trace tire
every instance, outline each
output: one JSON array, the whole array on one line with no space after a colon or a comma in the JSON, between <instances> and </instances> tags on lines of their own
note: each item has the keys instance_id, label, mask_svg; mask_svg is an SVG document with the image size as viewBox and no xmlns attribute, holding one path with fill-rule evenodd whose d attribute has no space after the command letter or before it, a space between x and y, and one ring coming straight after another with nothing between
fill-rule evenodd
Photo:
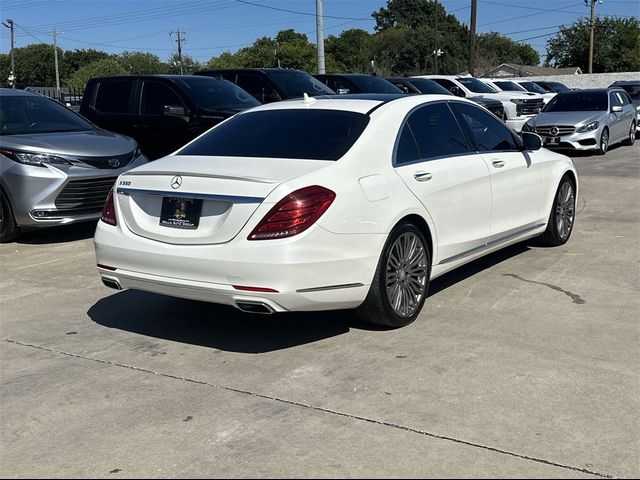
<instances>
[{"instance_id":1,"label":"tire","mask_svg":"<svg viewBox=\"0 0 640 480\"><path fill-rule=\"evenodd\" d=\"M575 206L576 202L575 191L575 184L571 178L565 175L562 179L554 197L554 199L546 230L539 238L541 245L551 247L563 245L569 240L572 232L575 220Z\"/></svg>"},{"instance_id":2,"label":"tire","mask_svg":"<svg viewBox=\"0 0 640 480\"><path fill-rule=\"evenodd\" d=\"M0 243L6 243L11 241L17 237L19 232L9 203L4 193L0 192Z\"/></svg>"},{"instance_id":3,"label":"tire","mask_svg":"<svg viewBox=\"0 0 640 480\"><path fill-rule=\"evenodd\" d=\"M368 295L362 305L356 309L356 315L365 322L387 327L396 328L408 325L416 319L422 308L427 295L431 270L431 260L429 250L424 235L413 223L399 223L391 232L381 254Z\"/></svg>"},{"instance_id":4,"label":"tire","mask_svg":"<svg viewBox=\"0 0 640 480\"><path fill-rule=\"evenodd\" d=\"M609 132L607 127L605 127L602 132L599 144L597 149L596 152L598 155L605 155L608 149L609 145Z\"/></svg>"},{"instance_id":5,"label":"tire","mask_svg":"<svg viewBox=\"0 0 640 480\"><path fill-rule=\"evenodd\" d=\"M631 146L635 143L636 137L636 125L635 121L632 121L628 137L622 142L624 146L625 145L627 146Z\"/></svg>"}]
</instances>

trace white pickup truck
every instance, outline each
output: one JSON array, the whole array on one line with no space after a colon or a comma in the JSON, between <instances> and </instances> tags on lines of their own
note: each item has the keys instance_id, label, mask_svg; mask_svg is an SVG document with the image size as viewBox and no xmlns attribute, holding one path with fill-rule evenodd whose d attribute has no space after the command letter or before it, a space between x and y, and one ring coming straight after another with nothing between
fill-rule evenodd
<instances>
[{"instance_id":1,"label":"white pickup truck","mask_svg":"<svg viewBox=\"0 0 640 480\"><path fill-rule=\"evenodd\" d=\"M418 77L432 79L455 95L462 97L477 97L479 96L498 100L502 102L505 112L506 117L505 122L511 128L518 132L522 131L522 126L531 118L538 113L545 103L542 96L530 95L526 92L513 92L499 91L474 77L466 76L426 75Z\"/></svg>"},{"instance_id":2,"label":"white pickup truck","mask_svg":"<svg viewBox=\"0 0 640 480\"><path fill-rule=\"evenodd\" d=\"M495 79L491 78L487 79L483 78L481 80L496 89L502 91L526 93L531 96L541 96L546 104L550 100L556 95L556 93L546 92L538 85L532 82L524 82L520 80L508 78L504 79ZM540 90L532 90L529 88L536 88ZM536 86L534 87L529 86L530 84Z\"/></svg>"}]
</instances>

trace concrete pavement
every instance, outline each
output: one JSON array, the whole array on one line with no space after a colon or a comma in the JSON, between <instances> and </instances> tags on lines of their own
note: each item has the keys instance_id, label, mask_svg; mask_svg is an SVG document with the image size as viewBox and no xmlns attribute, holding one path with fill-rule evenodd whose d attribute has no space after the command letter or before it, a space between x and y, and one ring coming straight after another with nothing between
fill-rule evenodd
<instances>
[{"instance_id":1,"label":"concrete pavement","mask_svg":"<svg viewBox=\"0 0 640 480\"><path fill-rule=\"evenodd\" d=\"M576 228L569 243L554 250L519 244L435 280L421 317L409 327L392 331L372 329L357 322L350 312L248 316L230 308L133 291L114 292L103 287L95 270L90 224L30 233L13 243L0 246L1 407L0 470L7 477L500 477L638 477L640 473L640 144L612 149L605 157L579 155L573 158L581 177Z\"/></svg>"}]
</instances>

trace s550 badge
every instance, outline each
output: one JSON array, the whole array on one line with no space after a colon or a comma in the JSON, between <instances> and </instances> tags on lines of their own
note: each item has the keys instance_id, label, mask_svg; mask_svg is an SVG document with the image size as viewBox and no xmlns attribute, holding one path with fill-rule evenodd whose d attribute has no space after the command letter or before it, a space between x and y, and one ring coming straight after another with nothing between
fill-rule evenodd
<instances>
[{"instance_id":1,"label":"s550 badge","mask_svg":"<svg viewBox=\"0 0 640 480\"><path fill-rule=\"evenodd\" d=\"M120 180L119 182L119 186L131 186L131 181L125 180Z\"/></svg>"}]
</instances>

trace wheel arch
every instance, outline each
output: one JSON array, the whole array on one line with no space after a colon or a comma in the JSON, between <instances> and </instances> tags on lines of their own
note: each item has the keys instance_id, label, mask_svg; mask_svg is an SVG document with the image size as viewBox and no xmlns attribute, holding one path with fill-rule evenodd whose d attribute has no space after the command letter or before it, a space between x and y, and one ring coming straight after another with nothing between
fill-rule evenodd
<instances>
[{"instance_id":1,"label":"wheel arch","mask_svg":"<svg viewBox=\"0 0 640 480\"><path fill-rule=\"evenodd\" d=\"M431 230L427 222L421 215L414 213L403 216L396 224L396 226L402 223L411 223L417 226L427 241L427 245L429 252L431 262L433 263L434 247L433 234L432 236Z\"/></svg>"}]
</instances>

